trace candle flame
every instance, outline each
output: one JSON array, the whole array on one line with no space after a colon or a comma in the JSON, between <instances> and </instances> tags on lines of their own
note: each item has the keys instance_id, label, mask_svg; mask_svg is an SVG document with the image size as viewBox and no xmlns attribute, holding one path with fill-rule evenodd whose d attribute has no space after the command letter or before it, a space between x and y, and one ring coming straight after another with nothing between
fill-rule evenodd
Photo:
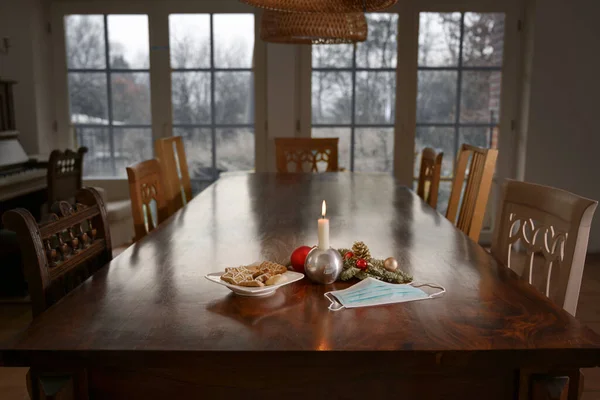
<instances>
[{"instance_id":1,"label":"candle flame","mask_svg":"<svg viewBox=\"0 0 600 400\"><path fill-rule=\"evenodd\" d=\"M326 212L326 202L327 201L323 200L322 207L322 217L325 218Z\"/></svg>"}]
</instances>

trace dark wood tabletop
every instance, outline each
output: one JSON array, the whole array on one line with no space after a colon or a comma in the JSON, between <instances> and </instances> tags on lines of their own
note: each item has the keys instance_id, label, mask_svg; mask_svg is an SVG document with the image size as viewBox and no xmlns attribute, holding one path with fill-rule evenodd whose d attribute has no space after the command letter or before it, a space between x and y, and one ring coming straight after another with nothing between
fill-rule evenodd
<instances>
[{"instance_id":1,"label":"dark wood tabletop","mask_svg":"<svg viewBox=\"0 0 600 400\"><path fill-rule=\"evenodd\" d=\"M308 175L249 174L222 178L140 242L125 251L68 296L34 320L30 327L11 343L0 345L0 352L6 364L25 364L40 354L103 359L118 356L139 364L161 362L206 354L207 360L221 351L344 351L383 351L398 361L415 361L467 363L471 366L499 363L519 365L546 363L582 367L597 366L600 359L600 338L507 269L497 264L491 256L410 191L388 176L336 173ZM442 284L448 292L442 297L424 301L330 312L324 292L349 287L351 282L322 286L305 279L282 288L266 299L241 297L203 278L208 273L261 260L287 262L292 250L301 245L315 245L322 199L327 201L332 247L349 247L358 239L368 244L374 257L396 256L402 269L414 276L416 281Z\"/></svg>"}]
</instances>

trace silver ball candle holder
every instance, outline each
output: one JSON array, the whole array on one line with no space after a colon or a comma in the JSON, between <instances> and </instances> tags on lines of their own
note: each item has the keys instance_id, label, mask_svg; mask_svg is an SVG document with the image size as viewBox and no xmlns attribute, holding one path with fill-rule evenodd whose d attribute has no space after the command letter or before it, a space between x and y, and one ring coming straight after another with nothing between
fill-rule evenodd
<instances>
[{"instance_id":1,"label":"silver ball candle holder","mask_svg":"<svg viewBox=\"0 0 600 400\"><path fill-rule=\"evenodd\" d=\"M337 280L343 269L343 262L342 258L337 250L330 248L325 250L315 247L307 255L305 263L305 272L309 279L315 282L323 284L331 284Z\"/></svg>"}]
</instances>

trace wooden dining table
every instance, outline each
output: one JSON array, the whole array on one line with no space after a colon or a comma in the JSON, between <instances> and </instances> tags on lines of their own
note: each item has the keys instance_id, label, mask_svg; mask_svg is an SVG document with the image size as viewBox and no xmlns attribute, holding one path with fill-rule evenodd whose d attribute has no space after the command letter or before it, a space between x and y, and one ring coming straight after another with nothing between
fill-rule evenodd
<instances>
[{"instance_id":1,"label":"wooden dining table","mask_svg":"<svg viewBox=\"0 0 600 400\"><path fill-rule=\"evenodd\" d=\"M126 250L62 300L33 320L31 325L9 343L0 344L0 362L5 366L33 366L41 371L85 370L87 392L92 399L303 398L495 399L537 398L540 389L561 381L570 398L577 398L581 383L579 368L600 365L600 337L502 265L410 190L387 175L348 173L316 174L280 174L254 173L221 178L149 235ZM441 284L447 291L443 296L428 300L330 312L324 292L351 287L356 281L320 285L305 278L281 288L272 295L260 299L240 296L204 278L209 273L262 260L288 263L293 250L299 246L316 244L322 199L327 201L332 247L348 248L356 241L365 241L375 258L396 257L400 267L418 282Z\"/></svg>"}]
</instances>

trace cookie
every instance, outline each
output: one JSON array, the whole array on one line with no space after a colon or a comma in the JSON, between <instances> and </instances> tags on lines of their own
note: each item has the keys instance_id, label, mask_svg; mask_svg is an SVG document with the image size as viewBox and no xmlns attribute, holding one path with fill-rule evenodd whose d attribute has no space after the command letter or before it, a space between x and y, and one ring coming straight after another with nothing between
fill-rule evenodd
<instances>
[{"instance_id":1,"label":"cookie","mask_svg":"<svg viewBox=\"0 0 600 400\"><path fill-rule=\"evenodd\" d=\"M273 276L271 274L267 272L260 275L255 278L254 279L264 283Z\"/></svg>"},{"instance_id":2,"label":"cookie","mask_svg":"<svg viewBox=\"0 0 600 400\"><path fill-rule=\"evenodd\" d=\"M276 282L279 280L270 280L276 275L280 275L287 271L287 267L276 263L266 261L257 266L250 266L230 267L225 269L225 273L221 276L221 280L234 285L249 287L263 287L267 281ZM271 283L272 285L276 283Z\"/></svg>"},{"instance_id":3,"label":"cookie","mask_svg":"<svg viewBox=\"0 0 600 400\"><path fill-rule=\"evenodd\" d=\"M284 266L273 262L267 261L265 261L260 264L260 270L264 273L269 273L272 275L276 275L285 273L288 269Z\"/></svg>"},{"instance_id":4,"label":"cookie","mask_svg":"<svg viewBox=\"0 0 600 400\"><path fill-rule=\"evenodd\" d=\"M266 286L270 286L279 284L284 282L285 281L285 277L283 275L279 274L280 275L275 275L270 277L265 283Z\"/></svg>"},{"instance_id":5,"label":"cookie","mask_svg":"<svg viewBox=\"0 0 600 400\"><path fill-rule=\"evenodd\" d=\"M260 287L264 286L264 283L255 279L251 280L245 281L239 283L238 285L240 286L251 287Z\"/></svg>"},{"instance_id":6,"label":"cookie","mask_svg":"<svg viewBox=\"0 0 600 400\"><path fill-rule=\"evenodd\" d=\"M239 285L243 282L253 280L252 274L242 267L240 268L229 268L220 278L224 281L231 284Z\"/></svg>"}]
</instances>

